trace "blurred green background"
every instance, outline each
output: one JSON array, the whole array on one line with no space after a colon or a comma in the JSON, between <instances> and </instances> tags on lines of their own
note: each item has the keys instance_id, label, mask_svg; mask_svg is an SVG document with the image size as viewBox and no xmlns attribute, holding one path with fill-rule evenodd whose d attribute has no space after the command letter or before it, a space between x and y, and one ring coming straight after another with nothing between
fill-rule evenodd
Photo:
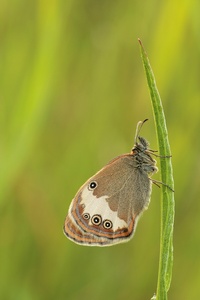
<instances>
[{"instance_id":1,"label":"blurred green background","mask_svg":"<svg viewBox=\"0 0 200 300\"><path fill-rule=\"evenodd\" d=\"M173 280L168 299L200 299L200 183L200 144L199 139L200 117L200 3L194 0L148 1L116 1L68 0L8 1L2 0L0 14L0 128L1 132L0 145L1 170L0 181L0 299L8 300L57 299L116 299L150 299L156 289L159 247L160 219L160 190L154 185L150 207L141 219L133 239L128 243L107 248L81 247L66 239L62 232L63 223L71 201L80 186L92 175L114 157L131 150L137 121L150 118L142 130L142 135L151 142L151 148L157 149L155 131L150 99L142 64L137 37L141 38L150 58L165 111L171 146L175 179L176 218L175 223ZM159 179L159 173L154 178Z\"/></svg>"}]
</instances>

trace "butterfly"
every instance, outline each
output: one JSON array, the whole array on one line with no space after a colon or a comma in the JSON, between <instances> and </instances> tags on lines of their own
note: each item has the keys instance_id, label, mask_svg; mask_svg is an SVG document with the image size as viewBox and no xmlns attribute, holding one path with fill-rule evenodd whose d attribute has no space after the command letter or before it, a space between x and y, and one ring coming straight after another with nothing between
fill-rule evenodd
<instances>
[{"instance_id":1,"label":"butterfly","mask_svg":"<svg viewBox=\"0 0 200 300\"><path fill-rule=\"evenodd\" d=\"M136 130L134 146L130 153L124 154L117 157L112 160L98 172L84 183L79 190L72 201L64 224L64 233L69 239L78 244L92 246L109 246L128 241L131 239L135 231L137 223L143 211L147 209L149 204L152 188L152 183L159 184L165 184L161 182L154 180L150 176L159 170L156 166L156 162L151 155L160 156L155 154L156 151L149 149L149 144L145 138L138 136L142 126L148 119L143 121L138 122Z\"/></svg>"}]
</instances>

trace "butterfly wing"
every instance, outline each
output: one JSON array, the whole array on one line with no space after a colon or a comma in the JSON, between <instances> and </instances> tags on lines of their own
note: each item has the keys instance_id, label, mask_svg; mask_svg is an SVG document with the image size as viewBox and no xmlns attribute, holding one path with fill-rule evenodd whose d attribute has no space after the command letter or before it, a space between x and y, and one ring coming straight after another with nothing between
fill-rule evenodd
<instances>
[{"instance_id":1,"label":"butterfly wing","mask_svg":"<svg viewBox=\"0 0 200 300\"><path fill-rule=\"evenodd\" d=\"M64 231L68 238L79 244L103 246L124 242L130 239L134 232L139 217L144 209L148 207L151 190L151 182L146 173L139 168L134 154L124 154L114 159L85 183L79 190L72 202L70 206L68 214L65 221Z\"/></svg>"}]
</instances>

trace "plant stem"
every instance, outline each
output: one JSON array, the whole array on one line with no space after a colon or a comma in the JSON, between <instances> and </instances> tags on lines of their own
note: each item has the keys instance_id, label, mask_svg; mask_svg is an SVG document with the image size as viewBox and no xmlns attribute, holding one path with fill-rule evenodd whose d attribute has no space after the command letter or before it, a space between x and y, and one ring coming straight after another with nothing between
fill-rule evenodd
<instances>
[{"instance_id":1,"label":"plant stem","mask_svg":"<svg viewBox=\"0 0 200 300\"><path fill-rule=\"evenodd\" d=\"M164 185L162 185L161 217L160 247L159 266L156 296L156 300L167 300L167 293L169 289L171 281L172 276L173 254L173 235L174 217L175 209L174 194L171 189ZM171 154L164 112L160 96L156 85L155 78L146 53L143 46L141 41L139 40L142 59L145 71L150 93L156 129L159 148L160 156L168 156ZM160 166L161 176L162 182L166 184L173 189L174 189L173 173L172 169L171 158L160 158Z\"/></svg>"}]
</instances>

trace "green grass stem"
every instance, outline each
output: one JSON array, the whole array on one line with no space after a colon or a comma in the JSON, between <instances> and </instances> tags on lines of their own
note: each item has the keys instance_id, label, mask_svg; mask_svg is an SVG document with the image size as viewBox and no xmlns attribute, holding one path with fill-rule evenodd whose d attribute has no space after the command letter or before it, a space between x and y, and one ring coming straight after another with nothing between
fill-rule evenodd
<instances>
[{"instance_id":1,"label":"green grass stem","mask_svg":"<svg viewBox=\"0 0 200 300\"><path fill-rule=\"evenodd\" d=\"M172 276L173 254L173 237L174 217L175 209L174 194L166 185L162 185L161 217L160 247L159 267L158 274L157 288L156 295L153 299L160 300L167 300L167 295L170 285ZM170 147L168 137L167 127L163 108L161 100L156 84L155 78L148 58L141 41L139 39L141 54L146 76L151 98L151 100L153 111L156 129L159 148L159 154L162 156L167 156L171 155ZM171 158L160 158L160 166L161 178L162 182L166 184L174 190L173 172L172 167Z\"/></svg>"}]
</instances>

